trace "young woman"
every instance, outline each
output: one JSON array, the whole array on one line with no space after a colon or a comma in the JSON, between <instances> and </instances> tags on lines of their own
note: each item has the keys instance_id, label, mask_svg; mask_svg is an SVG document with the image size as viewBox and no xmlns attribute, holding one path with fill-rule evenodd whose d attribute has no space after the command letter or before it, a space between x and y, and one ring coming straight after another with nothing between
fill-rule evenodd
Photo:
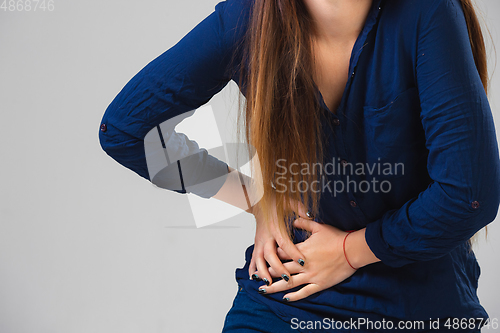
<instances>
[{"instance_id":1,"label":"young woman","mask_svg":"<svg viewBox=\"0 0 500 333\"><path fill-rule=\"evenodd\" d=\"M183 150L177 133L163 123L205 104L231 80L237 82L245 98L245 134L258 157L260 173L255 173L255 182L244 181L246 210L256 216L255 244L246 249L246 266L235 271L239 289L222 332L246 332L387 331L404 328L414 332L445 331L479 332L480 326L496 324L481 305L476 294L480 269L471 247L473 236L496 217L500 199L500 163L494 125L487 97L488 78L483 37L471 0L227 0L218 3L211 14L175 45L143 68L120 92L103 115L99 135L102 148L115 160L161 187L183 193L191 192L206 198L213 197L241 207L233 192L241 185L242 174L192 144ZM168 161L170 168L151 168L152 152L147 143L152 136L159 137L165 150L184 151Z\"/></svg>"}]
</instances>

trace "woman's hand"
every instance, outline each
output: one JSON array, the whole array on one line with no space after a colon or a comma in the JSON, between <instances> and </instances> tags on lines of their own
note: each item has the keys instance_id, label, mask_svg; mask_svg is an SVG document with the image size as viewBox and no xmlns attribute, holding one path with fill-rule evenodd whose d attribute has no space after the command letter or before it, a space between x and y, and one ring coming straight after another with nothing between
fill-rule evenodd
<instances>
[{"instance_id":1,"label":"woman's hand","mask_svg":"<svg viewBox=\"0 0 500 333\"><path fill-rule=\"evenodd\" d=\"M251 212L256 217L256 229L255 242L251 261L249 267L249 274L250 278L258 281L263 280L268 285L272 285L272 279L267 264L268 262L270 267L276 276L288 281L291 277L291 273L285 265L281 261L277 254L278 248L281 253L285 254L287 258L293 260L298 267L302 267L305 262L305 256L301 253L297 247L290 239L286 233L282 233L278 224L278 219L275 211L273 221L264 221L254 206ZM299 202L299 216L307 216L305 206ZM272 206L277 207L274 203ZM275 203L275 197L273 199Z\"/></svg>"},{"instance_id":2,"label":"woman's hand","mask_svg":"<svg viewBox=\"0 0 500 333\"><path fill-rule=\"evenodd\" d=\"M297 291L284 295L283 299L289 301L296 301L305 298L312 294L336 285L352 275L357 270L350 266L345 257L343 247L343 243L347 232L326 224L321 224L314 221L302 218L299 218L294 221L294 227L311 231L312 235L305 241L296 245L299 251L305 255L306 264L303 266L299 265L296 260L287 262L283 265L288 272L294 277L287 281L283 279L275 283L271 286L262 286L258 289L266 291L262 293L272 293L287 290L305 284L307 284ZM279 258L283 260L288 260L292 258L285 251L278 249ZM276 277L280 276L281 271L276 271L273 265L269 269L271 276Z\"/></svg>"}]
</instances>

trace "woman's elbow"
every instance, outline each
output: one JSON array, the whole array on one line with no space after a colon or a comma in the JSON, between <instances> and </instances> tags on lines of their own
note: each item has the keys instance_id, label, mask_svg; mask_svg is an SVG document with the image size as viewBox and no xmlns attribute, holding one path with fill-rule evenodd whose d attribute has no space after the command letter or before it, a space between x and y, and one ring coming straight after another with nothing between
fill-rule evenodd
<instances>
[{"instance_id":1,"label":"woman's elbow","mask_svg":"<svg viewBox=\"0 0 500 333\"><path fill-rule=\"evenodd\" d=\"M99 132L99 142L101 147L106 153L110 157L123 166L133 171L145 179L149 180L149 174L145 154L144 141L131 136L117 129L110 124L105 122L101 122Z\"/></svg>"},{"instance_id":2,"label":"woman's elbow","mask_svg":"<svg viewBox=\"0 0 500 333\"><path fill-rule=\"evenodd\" d=\"M481 228L494 221L497 216L500 203L500 163L494 163L491 168L491 172L484 171L483 176L483 181L477 185L473 192L478 194L478 198L472 200L470 204L473 211L477 211L479 223Z\"/></svg>"}]
</instances>

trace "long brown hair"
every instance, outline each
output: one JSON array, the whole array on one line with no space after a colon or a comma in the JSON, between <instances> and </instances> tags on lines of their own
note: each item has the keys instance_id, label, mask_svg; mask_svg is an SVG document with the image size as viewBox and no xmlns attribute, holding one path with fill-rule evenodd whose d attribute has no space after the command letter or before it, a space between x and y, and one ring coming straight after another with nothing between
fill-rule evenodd
<instances>
[{"instance_id":1,"label":"long brown hair","mask_svg":"<svg viewBox=\"0 0 500 333\"><path fill-rule=\"evenodd\" d=\"M257 153L259 165L252 165L252 176L256 178L256 185L264 184L264 188L260 188L263 197L255 206L263 215L265 221L272 219L272 194L276 196L276 213L281 228L292 236L290 223L298 210L291 202L302 202L314 214L318 213L321 191L307 189L318 176L313 172L315 163L321 162L325 149L322 144L321 114L314 83L313 23L302 0L254 0L250 11L249 24L242 41L243 52L240 67L240 88L245 78L246 104L244 108L245 114L245 139ZM487 68L486 49L481 27L471 0L460 0L464 12L476 66L486 93L489 82ZM302 166L308 164L311 171L306 174L286 172L283 176L279 170L292 170L291 165ZM470 247L477 234L467 241ZM256 167L260 168L260 173L254 172ZM271 184L275 184L276 190L272 189ZM241 120L238 114L238 125Z\"/></svg>"}]
</instances>

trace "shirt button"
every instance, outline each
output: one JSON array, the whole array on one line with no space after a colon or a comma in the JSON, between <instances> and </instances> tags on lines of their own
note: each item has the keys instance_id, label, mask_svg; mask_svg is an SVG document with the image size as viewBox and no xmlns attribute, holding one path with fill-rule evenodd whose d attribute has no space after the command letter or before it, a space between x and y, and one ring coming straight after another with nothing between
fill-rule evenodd
<instances>
[{"instance_id":1,"label":"shirt button","mask_svg":"<svg viewBox=\"0 0 500 333\"><path fill-rule=\"evenodd\" d=\"M357 207L357 203L354 201L350 201L350 205L353 207Z\"/></svg>"},{"instance_id":2,"label":"shirt button","mask_svg":"<svg viewBox=\"0 0 500 333\"><path fill-rule=\"evenodd\" d=\"M355 74L355 71L353 71L351 75L351 78L353 78Z\"/></svg>"},{"instance_id":3,"label":"shirt button","mask_svg":"<svg viewBox=\"0 0 500 333\"><path fill-rule=\"evenodd\" d=\"M102 132L106 132L107 128L106 124L104 122L102 125L101 123L100 129Z\"/></svg>"},{"instance_id":4,"label":"shirt button","mask_svg":"<svg viewBox=\"0 0 500 333\"><path fill-rule=\"evenodd\" d=\"M335 126L339 126L340 124L340 120L339 119L335 119L334 118L333 123Z\"/></svg>"},{"instance_id":5,"label":"shirt button","mask_svg":"<svg viewBox=\"0 0 500 333\"><path fill-rule=\"evenodd\" d=\"M479 208L479 202L477 201L473 201L471 204L472 208L476 209Z\"/></svg>"}]
</instances>

